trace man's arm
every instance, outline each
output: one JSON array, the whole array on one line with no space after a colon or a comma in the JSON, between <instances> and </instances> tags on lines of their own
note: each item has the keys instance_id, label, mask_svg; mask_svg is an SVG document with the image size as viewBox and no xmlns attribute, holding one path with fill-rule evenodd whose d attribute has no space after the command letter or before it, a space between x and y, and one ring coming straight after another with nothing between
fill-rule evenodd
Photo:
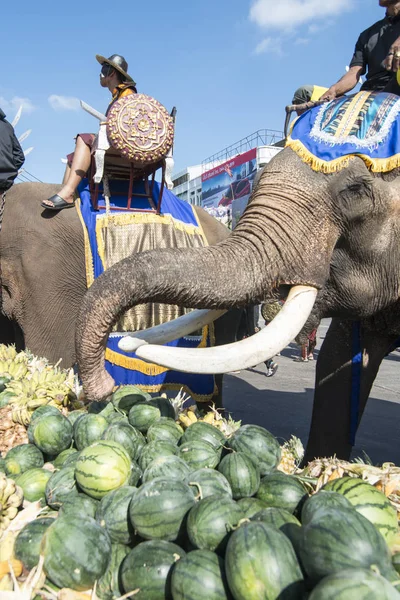
<instances>
[{"instance_id":1,"label":"man's arm","mask_svg":"<svg viewBox=\"0 0 400 600\"><path fill-rule=\"evenodd\" d=\"M21 168L25 161L25 157L22 149L16 136L14 132L13 133L12 141L13 149L13 153L14 163L15 165L18 170Z\"/></svg>"},{"instance_id":2,"label":"man's arm","mask_svg":"<svg viewBox=\"0 0 400 600\"><path fill-rule=\"evenodd\" d=\"M364 71L363 66L352 66L349 70L340 80L329 88L322 96L320 100L326 101L330 101L334 99L343 95L355 87Z\"/></svg>"},{"instance_id":3,"label":"man's arm","mask_svg":"<svg viewBox=\"0 0 400 600\"><path fill-rule=\"evenodd\" d=\"M384 63L385 68L389 71L396 72L400 69L400 37L395 40L395 41L392 45L389 50L388 55L385 60Z\"/></svg>"}]
</instances>

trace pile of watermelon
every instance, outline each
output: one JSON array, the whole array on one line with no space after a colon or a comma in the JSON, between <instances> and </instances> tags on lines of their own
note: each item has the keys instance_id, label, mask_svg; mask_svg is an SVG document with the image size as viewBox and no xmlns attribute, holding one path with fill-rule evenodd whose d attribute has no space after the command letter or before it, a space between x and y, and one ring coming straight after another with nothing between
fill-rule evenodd
<instances>
[{"instance_id":1,"label":"pile of watermelon","mask_svg":"<svg viewBox=\"0 0 400 600\"><path fill-rule=\"evenodd\" d=\"M26 571L32 570L43 556L47 590L67 588L78 591L93 589L100 600L113 600L134 591L134 599L213 600L309 600L400 599L397 555L390 552L398 534L397 513L383 493L368 483L350 476L335 480L313 495L303 478L277 471L282 451L276 437L258 425L243 425L227 439L219 429L199 420L183 430L175 420L175 410L167 398L155 398L128 387L117 390L109 403L92 405L92 412L74 411L66 417L52 406L42 406L34 412L28 429L29 443L12 448L0 464L0 468L23 489L25 500L43 502L43 512L21 529L15 541L13 558L22 562Z\"/></svg>"}]
</instances>

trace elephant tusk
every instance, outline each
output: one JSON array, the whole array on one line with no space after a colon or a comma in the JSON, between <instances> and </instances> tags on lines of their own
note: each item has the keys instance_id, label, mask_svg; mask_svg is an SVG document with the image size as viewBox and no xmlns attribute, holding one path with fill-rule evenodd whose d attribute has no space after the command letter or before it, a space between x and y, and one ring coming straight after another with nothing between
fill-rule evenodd
<instances>
[{"instance_id":1,"label":"elephant tusk","mask_svg":"<svg viewBox=\"0 0 400 600\"><path fill-rule=\"evenodd\" d=\"M140 347L149 343L156 344L163 344L172 341L189 334L211 323L228 311L224 310L195 310L174 320L145 330L134 332L124 335L118 344L118 347L125 352L134 352Z\"/></svg>"},{"instance_id":2,"label":"elephant tusk","mask_svg":"<svg viewBox=\"0 0 400 600\"><path fill-rule=\"evenodd\" d=\"M179 348L151 345L140 346L137 350L137 356L147 361L178 371L202 374L220 374L252 367L273 357L290 343L303 327L313 307L317 294L317 289L309 286L293 286L290 291L287 299L282 309L269 325L254 335L238 342L210 348L195 349Z\"/></svg>"}]
</instances>

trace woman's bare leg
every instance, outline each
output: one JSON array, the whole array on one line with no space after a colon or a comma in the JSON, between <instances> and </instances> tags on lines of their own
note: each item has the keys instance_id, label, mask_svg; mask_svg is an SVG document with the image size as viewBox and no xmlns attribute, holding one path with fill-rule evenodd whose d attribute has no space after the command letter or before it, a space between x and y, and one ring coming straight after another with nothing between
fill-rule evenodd
<instances>
[{"instance_id":1,"label":"woman's bare leg","mask_svg":"<svg viewBox=\"0 0 400 600\"><path fill-rule=\"evenodd\" d=\"M67 164L65 169L64 176L62 181L62 185L64 185L67 183L71 170L71 168L69 164Z\"/></svg>"},{"instance_id":2,"label":"woman's bare leg","mask_svg":"<svg viewBox=\"0 0 400 600\"><path fill-rule=\"evenodd\" d=\"M90 148L85 143L79 135L77 138L73 161L69 173L68 179L58 193L59 196L65 200L65 202L73 204L74 200L74 194L77 187L88 170L90 166L91 158ZM47 204L51 207L54 204L49 200L45 200L43 204Z\"/></svg>"}]
</instances>

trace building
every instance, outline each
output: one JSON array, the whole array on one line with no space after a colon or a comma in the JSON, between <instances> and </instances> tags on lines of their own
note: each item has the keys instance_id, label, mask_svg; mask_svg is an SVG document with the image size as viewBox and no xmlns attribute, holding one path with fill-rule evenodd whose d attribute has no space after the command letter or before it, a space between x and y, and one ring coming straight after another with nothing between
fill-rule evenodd
<instances>
[{"instance_id":1,"label":"building","mask_svg":"<svg viewBox=\"0 0 400 600\"><path fill-rule=\"evenodd\" d=\"M281 131L259 130L203 160L201 165L190 166L175 174L172 179L174 186L173 191L175 195L191 204L201 206L216 216L229 218L231 203L236 200L236 213L238 218L247 203L250 194L255 173L266 165L283 147L283 135Z\"/></svg>"}]
</instances>

